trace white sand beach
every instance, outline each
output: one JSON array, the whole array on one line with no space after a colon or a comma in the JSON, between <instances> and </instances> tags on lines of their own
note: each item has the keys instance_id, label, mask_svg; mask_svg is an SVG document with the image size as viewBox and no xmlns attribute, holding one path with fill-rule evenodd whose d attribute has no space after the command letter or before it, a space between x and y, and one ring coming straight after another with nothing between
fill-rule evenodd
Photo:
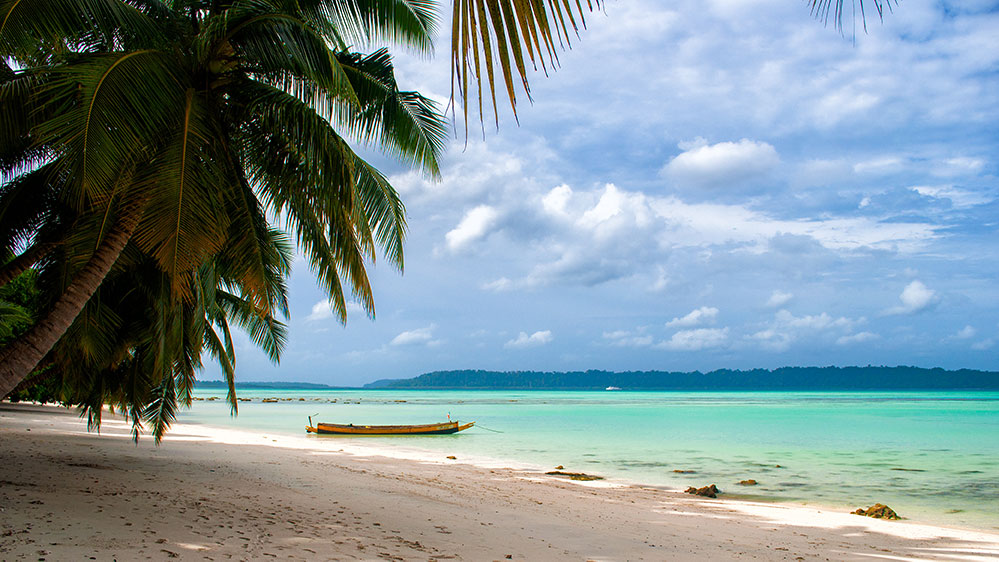
<instances>
[{"instance_id":1,"label":"white sand beach","mask_svg":"<svg viewBox=\"0 0 999 562\"><path fill-rule=\"evenodd\" d=\"M908 521L881 521L833 510L698 497L653 488L571 481L530 471L465 464L461 458L415 461L347 445L343 451L324 441L299 440L291 447L266 435L176 424L158 448L145 435L136 446L130 439L127 425L108 415L100 434L90 433L75 411L49 406L3 403L0 412L0 560L257 560L270 558L316 560L896 560L983 560L999 558L999 534L926 525Z\"/></svg>"}]
</instances>

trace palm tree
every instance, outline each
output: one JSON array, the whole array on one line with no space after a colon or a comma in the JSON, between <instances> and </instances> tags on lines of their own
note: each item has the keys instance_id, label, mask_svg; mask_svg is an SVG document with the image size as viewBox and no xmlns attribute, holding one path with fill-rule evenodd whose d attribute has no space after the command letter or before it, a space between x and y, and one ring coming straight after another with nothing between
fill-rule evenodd
<instances>
[{"instance_id":1,"label":"palm tree","mask_svg":"<svg viewBox=\"0 0 999 562\"><path fill-rule=\"evenodd\" d=\"M344 282L371 314L374 304L363 264L380 246L389 261L402 268L405 221L403 205L385 177L353 152L341 133L391 152L436 176L447 125L431 100L396 87L389 55L383 49L365 56L348 51L349 44L382 35L420 50L427 50L435 19L423 3L404 0L342 3L265 1L163 3L158 0L92 0L53 2L6 0L0 4L0 48L21 67L8 73L0 89L0 163L10 180L4 187L3 248L25 247L25 231L56 216L76 216L51 239L33 240L28 247L61 248L66 271L49 314L0 355L0 396L15 386L65 333L130 242L150 257L169 280L169 301L189 306L197 301L194 280L200 268L224 252L237 257L244 296L261 317L272 316L274 299L261 267L263 216L278 217L293 234L342 319L347 314ZM68 212L53 213L50 206L15 195L24 186L43 185ZM7 200L22 204L26 212L12 212Z\"/></svg>"},{"instance_id":2,"label":"palm tree","mask_svg":"<svg viewBox=\"0 0 999 562\"><path fill-rule=\"evenodd\" d=\"M91 427L99 427L103 406L108 405L125 415L133 424L133 439L138 439L142 422L149 422L153 438L158 442L173 419L178 405L188 405L204 351L216 359L229 385L228 398L234 415L237 407L234 383L235 352L229 324L243 328L274 362L278 360L285 341L285 325L273 317L262 315L241 284L240 261L231 253L223 253L201 266L192 280L193 301L177 301L171 297L171 280L150 257L141 252L134 243L128 245L94 296L50 355L61 384L63 402L79 405L87 414ZM291 245L282 232L270 228L266 246L274 250L264 257L269 292L278 299L272 306L287 315L285 279L292 259ZM57 267L42 274L58 275Z\"/></svg>"}]
</instances>

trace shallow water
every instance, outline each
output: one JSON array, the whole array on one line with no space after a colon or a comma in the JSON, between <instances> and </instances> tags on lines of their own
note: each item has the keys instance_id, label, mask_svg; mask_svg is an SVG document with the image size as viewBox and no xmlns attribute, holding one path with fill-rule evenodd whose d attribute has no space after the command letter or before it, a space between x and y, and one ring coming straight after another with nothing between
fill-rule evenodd
<instances>
[{"instance_id":1,"label":"shallow water","mask_svg":"<svg viewBox=\"0 0 999 562\"><path fill-rule=\"evenodd\" d=\"M932 523L997 530L999 521L999 392L856 392L563 392L550 391L242 390L239 395L254 401L239 403L239 417L231 419L223 390L198 390L195 397L219 399L196 401L190 410L182 412L178 421L301 436L309 415L316 421L361 424L429 423L451 418L478 422L474 428L456 435L392 437L315 437L319 439L363 439L366 443L419 449L466 459L498 459L541 468L564 465L567 470L582 471L637 483L677 488L714 483L723 491L762 499L847 508L885 502L905 517ZM760 484L749 488L736 483L753 478ZM273 404L259 402L267 397L285 399Z\"/></svg>"}]
</instances>

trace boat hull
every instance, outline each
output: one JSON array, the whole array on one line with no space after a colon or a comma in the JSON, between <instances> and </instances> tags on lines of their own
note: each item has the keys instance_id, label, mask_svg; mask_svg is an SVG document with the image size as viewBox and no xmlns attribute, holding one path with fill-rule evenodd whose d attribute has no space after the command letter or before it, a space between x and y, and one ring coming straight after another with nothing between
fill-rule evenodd
<instances>
[{"instance_id":1,"label":"boat hull","mask_svg":"<svg viewBox=\"0 0 999 562\"><path fill-rule=\"evenodd\" d=\"M373 425L333 424L317 423L315 427L307 426L307 432L319 434L350 435L433 435L452 434L472 427L474 422L463 424L456 422L445 422L447 423L416 425Z\"/></svg>"}]
</instances>

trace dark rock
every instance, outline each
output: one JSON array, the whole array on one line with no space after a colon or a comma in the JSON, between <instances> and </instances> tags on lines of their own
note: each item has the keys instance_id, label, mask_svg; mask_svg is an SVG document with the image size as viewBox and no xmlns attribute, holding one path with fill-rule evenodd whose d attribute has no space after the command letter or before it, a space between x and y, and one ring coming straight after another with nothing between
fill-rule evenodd
<instances>
[{"instance_id":1,"label":"dark rock","mask_svg":"<svg viewBox=\"0 0 999 562\"><path fill-rule=\"evenodd\" d=\"M450 455L445 458L452 460L456 460L456 456Z\"/></svg>"},{"instance_id":2,"label":"dark rock","mask_svg":"<svg viewBox=\"0 0 999 562\"><path fill-rule=\"evenodd\" d=\"M758 482L754 479L746 479L748 480L743 480L739 482L740 485L747 486L754 486L758 484Z\"/></svg>"},{"instance_id":3,"label":"dark rock","mask_svg":"<svg viewBox=\"0 0 999 562\"><path fill-rule=\"evenodd\" d=\"M674 469L673 471L674 473L683 474L692 474L696 472L693 470L678 469Z\"/></svg>"},{"instance_id":4,"label":"dark rock","mask_svg":"<svg viewBox=\"0 0 999 562\"><path fill-rule=\"evenodd\" d=\"M555 467L555 470L563 470L564 468L564 466L563 465L559 465Z\"/></svg>"},{"instance_id":5,"label":"dark rock","mask_svg":"<svg viewBox=\"0 0 999 562\"><path fill-rule=\"evenodd\" d=\"M550 471L545 473L546 475L565 476L569 477L571 480L584 481L602 480L603 477L594 475L590 475L583 473L566 472L555 470L557 471Z\"/></svg>"},{"instance_id":6,"label":"dark rock","mask_svg":"<svg viewBox=\"0 0 999 562\"><path fill-rule=\"evenodd\" d=\"M713 484L702 488L688 487L685 491L685 493L712 498L716 498L718 493L721 493L716 486Z\"/></svg>"},{"instance_id":7,"label":"dark rock","mask_svg":"<svg viewBox=\"0 0 999 562\"><path fill-rule=\"evenodd\" d=\"M901 519L894 510L884 504L878 503L866 509L860 508L853 512L853 514L865 516L882 519L897 520Z\"/></svg>"}]
</instances>

